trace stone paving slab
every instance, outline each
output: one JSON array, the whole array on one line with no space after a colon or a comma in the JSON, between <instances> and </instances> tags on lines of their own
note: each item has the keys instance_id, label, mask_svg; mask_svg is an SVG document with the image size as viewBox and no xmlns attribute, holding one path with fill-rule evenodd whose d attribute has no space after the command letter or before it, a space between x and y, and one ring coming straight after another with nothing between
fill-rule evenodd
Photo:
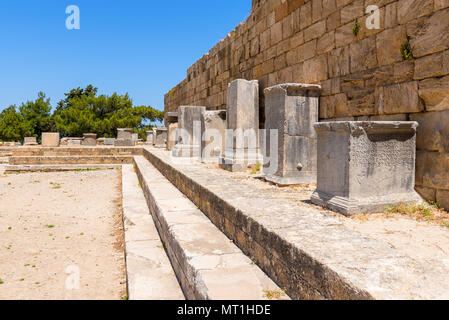
<instances>
[{"instance_id":1,"label":"stone paving slab","mask_svg":"<svg viewBox=\"0 0 449 320\"><path fill-rule=\"evenodd\" d=\"M249 256L280 286L286 289L288 294L294 299L449 299L449 282L446 277L449 272L449 262L437 261L431 265L416 260L382 242L368 238L343 226L338 219L312 206L298 208L257 190L253 190L226 175L228 173L208 170L198 164L172 162L169 153L145 146L144 156L207 215L210 220L242 249Z\"/></svg>"},{"instance_id":2,"label":"stone paving slab","mask_svg":"<svg viewBox=\"0 0 449 320\"><path fill-rule=\"evenodd\" d=\"M123 165L122 176L123 212L124 216L127 272L128 292L130 300L181 300L185 299L172 267L166 253L151 216L142 190L139 186L139 182L132 165Z\"/></svg>"},{"instance_id":3,"label":"stone paving slab","mask_svg":"<svg viewBox=\"0 0 449 320\"><path fill-rule=\"evenodd\" d=\"M178 190L156 169L142 156L135 156L136 168L145 194L161 237L162 238L186 297L190 299L211 300L263 300L268 292L281 292L280 288L253 263L238 247L213 225L209 219L190 201ZM283 295L284 300L289 298Z\"/></svg>"}]
</instances>

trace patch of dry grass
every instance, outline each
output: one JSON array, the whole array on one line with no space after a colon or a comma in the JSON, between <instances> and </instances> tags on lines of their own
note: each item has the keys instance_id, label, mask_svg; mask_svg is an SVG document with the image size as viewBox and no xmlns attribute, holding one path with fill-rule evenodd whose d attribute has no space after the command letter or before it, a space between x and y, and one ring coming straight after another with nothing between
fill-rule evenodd
<instances>
[{"instance_id":1,"label":"patch of dry grass","mask_svg":"<svg viewBox=\"0 0 449 320\"><path fill-rule=\"evenodd\" d=\"M411 204L401 204L396 206L388 207L384 212L384 216L391 217L397 214L407 216L416 220L420 221L424 221L434 223L449 228L449 212L442 209L438 203L422 202L423 203Z\"/></svg>"}]
</instances>

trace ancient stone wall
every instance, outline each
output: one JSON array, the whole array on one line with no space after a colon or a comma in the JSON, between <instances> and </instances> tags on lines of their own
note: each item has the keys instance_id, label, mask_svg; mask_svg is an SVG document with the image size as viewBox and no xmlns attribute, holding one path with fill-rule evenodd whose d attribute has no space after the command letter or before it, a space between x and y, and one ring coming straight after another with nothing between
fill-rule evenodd
<instances>
[{"instance_id":1,"label":"ancient stone wall","mask_svg":"<svg viewBox=\"0 0 449 320\"><path fill-rule=\"evenodd\" d=\"M187 78L165 95L165 112L176 111L179 105L204 105L214 109L226 108L226 91L228 83L238 78L260 80L261 115L260 120L264 124L264 104L263 89L277 84L290 82L309 83L320 83L323 89L320 105L320 121L338 120L414 120L419 122L417 172L416 180L417 190L429 200L438 200L445 208L449 207L449 0L253 0L253 8L248 19L231 32L204 56L188 69ZM366 22L373 14L366 12L366 8L373 4L380 8L380 29L367 29ZM408 36L414 59L404 60L401 47L406 43ZM352 30L356 24L360 27L356 36Z\"/></svg>"}]
</instances>

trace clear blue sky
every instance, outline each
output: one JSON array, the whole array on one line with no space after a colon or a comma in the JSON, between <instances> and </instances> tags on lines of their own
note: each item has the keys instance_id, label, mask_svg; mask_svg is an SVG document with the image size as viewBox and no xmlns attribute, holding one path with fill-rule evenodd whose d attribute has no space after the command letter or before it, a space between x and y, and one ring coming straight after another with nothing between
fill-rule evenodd
<instances>
[{"instance_id":1,"label":"clear blue sky","mask_svg":"<svg viewBox=\"0 0 449 320\"><path fill-rule=\"evenodd\" d=\"M185 77L187 68L191 65L248 16L251 8L251 0L197 0L193 1L177 0L166 1L140 0L38 0L0 0L0 110L13 104L19 105L25 101L35 99L39 91L45 92L54 106L70 89L91 84L99 88L99 93L110 94L116 91L123 94L128 92L136 105L150 105L159 109L163 109L163 95ZM67 30L65 24L68 16L65 12L68 5L77 5L80 9L80 30Z\"/></svg>"}]
</instances>

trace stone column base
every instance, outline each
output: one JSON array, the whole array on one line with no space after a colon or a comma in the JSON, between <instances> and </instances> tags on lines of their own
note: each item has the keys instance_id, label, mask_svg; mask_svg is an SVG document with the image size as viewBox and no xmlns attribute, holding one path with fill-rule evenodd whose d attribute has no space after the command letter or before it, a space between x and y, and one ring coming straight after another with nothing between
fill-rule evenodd
<instances>
[{"instance_id":1,"label":"stone column base","mask_svg":"<svg viewBox=\"0 0 449 320\"><path fill-rule=\"evenodd\" d=\"M172 157L185 158L200 157L200 146L198 145L184 145L179 144L175 145L172 151Z\"/></svg>"},{"instance_id":2,"label":"stone column base","mask_svg":"<svg viewBox=\"0 0 449 320\"><path fill-rule=\"evenodd\" d=\"M354 199L337 196L333 196L320 192L316 191L311 198L312 203L316 205L325 207L329 209L343 214L347 216L351 216L355 214L374 212L384 212L388 207L395 206L402 204L408 204L415 203L423 199L415 192L403 194L392 194L385 196L380 196L361 199Z\"/></svg>"},{"instance_id":3,"label":"stone column base","mask_svg":"<svg viewBox=\"0 0 449 320\"><path fill-rule=\"evenodd\" d=\"M301 184L316 184L317 174L316 172L312 172L304 173L304 171L300 177L296 174L293 176L281 176L270 174L266 174L264 175L264 179L268 181L276 184L279 186L302 185Z\"/></svg>"},{"instance_id":4,"label":"stone column base","mask_svg":"<svg viewBox=\"0 0 449 320\"><path fill-rule=\"evenodd\" d=\"M245 171L248 167L252 165L263 164L263 157L261 154L259 149L247 149L245 150L229 150L225 152L224 156L220 157L220 161L219 166L223 169L234 172L241 172Z\"/></svg>"}]
</instances>

